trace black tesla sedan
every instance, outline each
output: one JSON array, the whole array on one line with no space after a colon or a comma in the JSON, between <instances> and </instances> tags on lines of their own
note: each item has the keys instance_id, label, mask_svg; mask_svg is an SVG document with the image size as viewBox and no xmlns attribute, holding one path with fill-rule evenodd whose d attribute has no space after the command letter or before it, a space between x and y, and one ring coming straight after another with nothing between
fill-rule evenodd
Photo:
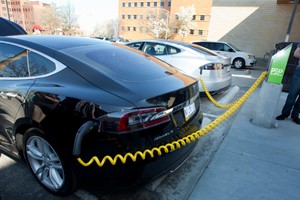
<instances>
[{"instance_id":1,"label":"black tesla sedan","mask_svg":"<svg viewBox=\"0 0 300 200\"><path fill-rule=\"evenodd\" d=\"M202 121L202 115L200 108L199 90L197 80L180 73L165 63L153 57L118 43L110 43L96 39L66 36L26 35L0 37L0 152L25 160L36 179L45 189L57 195L67 195L84 185L114 190L136 187L167 173L175 169L185 161L197 143L193 142L161 154L154 152L154 157L148 156L143 160L139 157L135 160L127 159L125 163L118 161L113 165L109 161L100 166L95 162L87 166L79 162L78 158L85 162L89 162L94 157L100 158L138 152L169 144L200 129Z\"/></svg>"}]
</instances>

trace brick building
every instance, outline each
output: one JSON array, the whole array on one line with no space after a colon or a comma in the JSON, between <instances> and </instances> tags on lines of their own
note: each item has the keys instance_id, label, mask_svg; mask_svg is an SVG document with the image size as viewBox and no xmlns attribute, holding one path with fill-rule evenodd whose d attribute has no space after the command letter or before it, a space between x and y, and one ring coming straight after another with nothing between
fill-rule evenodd
<instances>
[{"instance_id":1,"label":"brick building","mask_svg":"<svg viewBox=\"0 0 300 200\"><path fill-rule=\"evenodd\" d=\"M155 38L149 33L152 31L143 26L148 19L147 17L156 10L156 13L163 9L169 11L169 21L176 20L176 15L179 11L181 7L188 7L194 4L195 12L192 21L195 26L188 31L186 36L183 39L176 28L171 30L170 34L174 35L168 39L182 40L188 42L198 40L220 40L232 43L243 50L249 51L255 53L258 58L263 58L266 53L275 48L275 44L285 40L287 31L294 5L292 0L265 0L261 1L253 0L245 0L241 1L233 0L149 0L119 0L119 35L127 39L132 40L150 38ZM300 28L300 7L298 6L296 11L289 39L289 41L300 41L300 36L299 32Z\"/></svg>"},{"instance_id":2,"label":"brick building","mask_svg":"<svg viewBox=\"0 0 300 200\"><path fill-rule=\"evenodd\" d=\"M51 10L50 4L44 3L39 1L17 0L1 0L0 16L4 18L8 19L19 24L20 25L29 33L31 33L34 24L38 24L47 30L47 24L46 22L47 16Z\"/></svg>"}]
</instances>

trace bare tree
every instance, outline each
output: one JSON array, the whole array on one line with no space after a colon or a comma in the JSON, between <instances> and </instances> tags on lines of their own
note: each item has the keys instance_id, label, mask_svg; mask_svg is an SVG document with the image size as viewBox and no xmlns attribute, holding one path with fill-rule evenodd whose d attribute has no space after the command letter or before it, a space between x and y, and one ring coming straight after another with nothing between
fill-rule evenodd
<instances>
[{"instance_id":1,"label":"bare tree","mask_svg":"<svg viewBox=\"0 0 300 200\"><path fill-rule=\"evenodd\" d=\"M191 21L193 18L194 13L195 15L195 9L194 5L193 5L186 8L184 7L180 7L180 9L179 13L176 14L178 22L179 30L179 32L183 41L184 38L187 34L190 29L192 29L196 28L196 24Z\"/></svg>"},{"instance_id":2,"label":"bare tree","mask_svg":"<svg viewBox=\"0 0 300 200\"><path fill-rule=\"evenodd\" d=\"M147 20L141 20L141 26L146 28L148 34L155 38L167 38L170 31L169 24L170 15L169 17L169 11L168 11L164 9L152 9L151 11L150 9L146 15Z\"/></svg>"},{"instance_id":3,"label":"bare tree","mask_svg":"<svg viewBox=\"0 0 300 200\"><path fill-rule=\"evenodd\" d=\"M103 22L100 24L96 24L95 28L94 29L93 35L97 35L100 36L113 38L115 35L115 31L114 22L115 24L114 20L110 19L112 20L107 20Z\"/></svg>"},{"instance_id":4,"label":"bare tree","mask_svg":"<svg viewBox=\"0 0 300 200\"><path fill-rule=\"evenodd\" d=\"M61 32L61 10L60 8L55 5L57 4L52 3L51 6L50 13L49 11L48 15L45 20L46 20L47 28L48 32L52 34L57 34L60 30Z\"/></svg>"},{"instance_id":5,"label":"bare tree","mask_svg":"<svg viewBox=\"0 0 300 200\"><path fill-rule=\"evenodd\" d=\"M69 35L73 35L78 28L78 15L76 14L74 6L69 2L68 1L67 5L62 7L61 14L62 29L65 33Z\"/></svg>"}]
</instances>

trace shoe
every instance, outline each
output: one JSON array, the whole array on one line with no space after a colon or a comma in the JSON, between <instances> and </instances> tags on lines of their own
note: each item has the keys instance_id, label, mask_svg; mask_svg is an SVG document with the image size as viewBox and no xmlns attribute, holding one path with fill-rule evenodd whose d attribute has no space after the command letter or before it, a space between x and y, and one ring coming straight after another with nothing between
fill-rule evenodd
<instances>
[{"instance_id":1,"label":"shoe","mask_svg":"<svg viewBox=\"0 0 300 200\"><path fill-rule=\"evenodd\" d=\"M288 117L284 115L280 115L276 117L276 120L284 120Z\"/></svg>"},{"instance_id":2,"label":"shoe","mask_svg":"<svg viewBox=\"0 0 300 200\"><path fill-rule=\"evenodd\" d=\"M293 123L294 121L296 124L300 124L300 118L297 116L292 116Z\"/></svg>"}]
</instances>

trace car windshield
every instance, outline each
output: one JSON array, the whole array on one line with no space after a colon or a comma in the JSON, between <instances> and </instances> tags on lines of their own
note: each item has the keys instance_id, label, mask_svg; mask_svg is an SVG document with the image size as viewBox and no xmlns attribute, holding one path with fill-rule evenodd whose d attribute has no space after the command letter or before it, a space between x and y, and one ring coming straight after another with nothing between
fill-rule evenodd
<instances>
[{"instance_id":1,"label":"car windshield","mask_svg":"<svg viewBox=\"0 0 300 200\"><path fill-rule=\"evenodd\" d=\"M242 51L240 49L233 45L234 44L229 43L229 45L233 47L236 51Z\"/></svg>"}]
</instances>

